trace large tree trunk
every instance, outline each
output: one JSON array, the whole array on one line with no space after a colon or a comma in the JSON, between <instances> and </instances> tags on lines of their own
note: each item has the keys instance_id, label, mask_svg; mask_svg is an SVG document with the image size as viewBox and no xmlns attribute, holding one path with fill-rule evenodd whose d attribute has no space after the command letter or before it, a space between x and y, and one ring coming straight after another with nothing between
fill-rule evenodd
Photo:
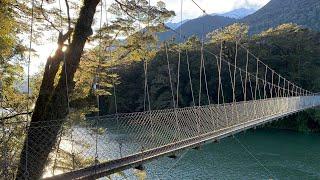
<instances>
[{"instance_id":1,"label":"large tree trunk","mask_svg":"<svg viewBox=\"0 0 320 180\"><path fill-rule=\"evenodd\" d=\"M96 8L100 0L84 0L74 31L72 38L72 41L65 53L66 60L66 64L63 64L62 70L66 67L67 71L62 71L58 80L58 84L54 87L54 80L57 74L61 62L63 58L63 54L60 47L56 52L55 58L48 58L45 70L44 75L39 94L29 128L22 152L20 156L20 162L16 179L30 179L35 180L41 178L44 169L49 155L55 145L58 134L63 124L68 113L66 78L68 82L68 89L70 94L74 88L73 78L78 67L85 43L87 39L92 33L91 27Z\"/></svg>"}]
</instances>

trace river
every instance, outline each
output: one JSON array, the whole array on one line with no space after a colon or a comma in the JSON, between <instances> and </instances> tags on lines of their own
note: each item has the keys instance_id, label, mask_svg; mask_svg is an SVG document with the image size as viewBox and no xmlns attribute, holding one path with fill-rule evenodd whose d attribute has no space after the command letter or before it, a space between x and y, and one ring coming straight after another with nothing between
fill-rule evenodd
<instances>
[{"instance_id":1,"label":"river","mask_svg":"<svg viewBox=\"0 0 320 180\"><path fill-rule=\"evenodd\" d=\"M138 171L134 171L133 174L140 174L139 177L144 176L148 179L177 179L181 180L192 179L280 179L320 179L320 134L306 134L282 130L259 129L254 131L253 130L238 134L235 138L230 137L222 140L218 143L207 144L199 150L189 150L185 152L176 159L162 158L146 165L146 175ZM140 179L134 176L130 176L126 179ZM133 173L131 169L127 174Z\"/></svg>"}]
</instances>

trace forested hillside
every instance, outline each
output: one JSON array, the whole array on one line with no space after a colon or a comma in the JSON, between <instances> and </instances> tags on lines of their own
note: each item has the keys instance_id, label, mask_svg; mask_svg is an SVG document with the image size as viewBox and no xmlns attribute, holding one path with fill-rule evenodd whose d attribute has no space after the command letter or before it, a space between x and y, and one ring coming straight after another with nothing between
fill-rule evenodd
<instances>
[{"instance_id":1,"label":"forested hillside","mask_svg":"<svg viewBox=\"0 0 320 180\"><path fill-rule=\"evenodd\" d=\"M320 23L319 19L320 15L320 0L271 0L268 4L253 14L246 17L239 21L246 23L250 26L250 31L252 34L262 32L260 31L266 30L272 27L275 27L281 24L286 23L293 23L316 30L320 30Z\"/></svg>"},{"instance_id":2,"label":"forested hillside","mask_svg":"<svg viewBox=\"0 0 320 180\"><path fill-rule=\"evenodd\" d=\"M285 24L273 29L269 30L243 41L242 44L246 46L263 61L278 72L298 85L315 92L320 91L320 61L318 57L320 53L320 33L311 31L292 24ZM118 71L120 78L120 83L116 88L118 111L125 112L142 111L144 107L144 74L143 63L139 62L129 66L122 66ZM165 51L163 48L149 64L148 78L151 109L159 109L172 107L172 102ZM196 105L198 104L199 84L200 49L201 45L200 41L193 37L183 45L180 75L179 106L182 107L193 105L192 94L191 94L187 68L185 50L188 50L194 94L196 101ZM297 117L291 118L287 123L278 126L298 130L307 130L305 129L320 130L319 122L315 122L319 113L311 110L306 113L301 113ZM217 103L217 69L215 57L205 52L205 64L207 76L209 93L211 103ZM178 45L172 43L169 48L171 69L173 76L174 88L177 84ZM224 44L225 53L224 58L232 62L234 61L235 43L226 41ZM114 113L114 104L113 97L109 95L105 109L105 113ZM219 44L213 43L208 43L204 47L219 55ZM246 53L239 51L238 58L238 66L243 66L246 58ZM202 84L201 104L207 104L208 102L204 84ZM222 82L230 82L227 67L223 67ZM242 96L240 87L237 91L237 99L241 100ZM231 91L231 84L224 84L225 91ZM226 102L230 102L232 97L226 97ZM238 88L242 85L237 84ZM233 94L227 92L225 94Z\"/></svg>"}]
</instances>

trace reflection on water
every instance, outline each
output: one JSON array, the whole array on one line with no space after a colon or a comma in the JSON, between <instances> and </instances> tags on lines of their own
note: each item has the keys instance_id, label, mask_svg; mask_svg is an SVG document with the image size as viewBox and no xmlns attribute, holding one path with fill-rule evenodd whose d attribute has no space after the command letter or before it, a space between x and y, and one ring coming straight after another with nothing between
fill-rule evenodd
<instances>
[{"instance_id":1,"label":"reflection on water","mask_svg":"<svg viewBox=\"0 0 320 180\"><path fill-rule=\"evenodd\" d=\"M64 172L61 170L55 170L53 174L52 170L46 170L43 175L43 178L52 177L50 176L62 174Z\"/></svg>"},{"instance_id":2,"label":"reflection on water","mask_svg":"<svg viewBox=\"0 0 320 180\"><path fill-rule=\"evenodd\" d=\"M216 144L209 144L205 146L199 151L193 150L189 150L183 158L166 174L164 173L177 161L167 158L162 158L147 165L149 179L158 179L158 175L162 179L320 179L320 138L319 134L312 134L308 135L292 132L276 130L258 130L240 134L236 136L249 150L270 172L266 171L256 160L247 153L235 139L231 138L227 138Z\"/></svg>"},{"instance_id":3,"label":"reflection on water","mask_svg":"<svg viewBox=\"0 0 320 180\"><path fill-rule=\"evenodd\" d=\"M188 150L179 155L177 159L161 158L145 165L146 171L143 172L131 169L111 176L112 179L320 179L320 136L317 134L304 134L278 130L256 130L238 134L237 137L248 149L270 172L264 169L252 156L248 154L236 140L232 138L225 138L219 143L207 144L200 150ZM124 132L107 130L97 136L98 142L98 156L101 161L108 160L121 157L119 141L124 144L122 148L123 154L129 153L131 148L133 152L137 150L137 145L126 140L126 136ZM95 136L93 131L78 127L74 129L74 138L75 142L81 142L83 145L74 145L74 151L81 154L87 158L94 158L96 153L95 148ZM71 152L72 147L70 141L64 140L61 143L61 148L66 151ZM61 170L56 170L55 174L61 173ZM46 172L46 176L53 175L49 172ZM84 147L88 148L80 149Z\"/></svg>"},{"instance_id":4,"label":"reflection on water","mask_svg":"<svg viewBox=\"0 0 320 180\"><path fill-rule=\"evenodd\" d=\"M70 164L72 160L72 158L70 155L70 154L72 151L72 142L67 139L61 139L61 141L59 144L59 151L55 150L50 154L50 160L47 165L45 171L43 175L43 178L50 177L54 175L58 175L71 170L72 168ZM68 164L69 168L62 168L64 164L66 167L65 161L68 161L69 165ZM65 156L67 156L70 158L64 158L63 154L65 154ZM67 153L69 154L66 155L66 152Z\"/></svg>"}]
</instances>

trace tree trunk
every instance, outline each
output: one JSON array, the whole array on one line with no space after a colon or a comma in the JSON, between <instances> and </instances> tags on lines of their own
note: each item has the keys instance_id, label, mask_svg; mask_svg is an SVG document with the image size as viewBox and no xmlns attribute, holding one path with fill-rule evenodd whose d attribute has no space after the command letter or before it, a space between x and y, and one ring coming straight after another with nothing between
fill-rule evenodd
<instances>
[{"instance_id":1,"label":"tree trunk","mask_svg":"<svg viewBox=\"0 0 320 180\"><path fill-rule=\"evenodd\" d=\"M33 180L40 179L46 164L49 154L52 150L56 142L58 134L63 124L68 113L66 78L67 78L69 94L74 88L73 78L78 67L85 43L87 39L92 33L91 27L96 8L100 0L84 0L74 31L72 38L72 41L65 53L66 61L62 68L67 70L61 72L57 85L54 88L54 81L58 71L61 62L64 56L61 50L61 46L56 52L56 55L52 58L48 58L39 94L29 128L27 134L23 149L20 156L20 161L16 179L31 179Z\"/></svg>"}]
</instances>

